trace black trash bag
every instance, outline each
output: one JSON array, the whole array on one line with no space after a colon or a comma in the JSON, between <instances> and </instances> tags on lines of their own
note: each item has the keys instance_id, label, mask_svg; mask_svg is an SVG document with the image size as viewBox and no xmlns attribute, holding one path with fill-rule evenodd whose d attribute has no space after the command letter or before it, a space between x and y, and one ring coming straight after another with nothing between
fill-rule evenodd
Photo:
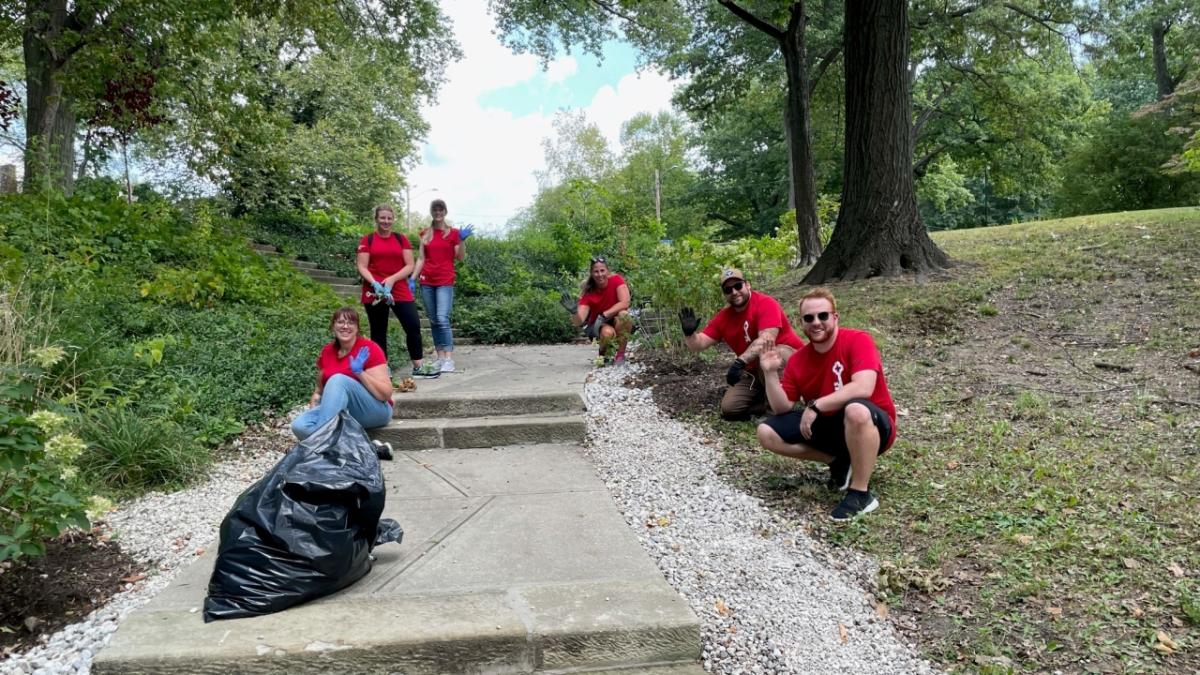
<instances>
[{"instance_id":1,"label":"black trash bag","mask_svg":"<svg viewBox=\"0 0 1200 675\"><path fill-rule=\"evenodd\" d=\"M241 494L221 524L218 557L210 581L204 607L204 622L273 613L334 592L352 584L371 571L373 546L402 540L403 530L397 521L380 518L385 503L385 487L376 450L357 421L344 412L293 448L269 473Z\"/></svg>"}]
</instances>

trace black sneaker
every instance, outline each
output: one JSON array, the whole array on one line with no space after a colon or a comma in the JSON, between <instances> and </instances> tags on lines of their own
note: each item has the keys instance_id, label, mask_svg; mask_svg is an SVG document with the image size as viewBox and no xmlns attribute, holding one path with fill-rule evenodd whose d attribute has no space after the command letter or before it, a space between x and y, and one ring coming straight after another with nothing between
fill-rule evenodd
<instances>
[{"instance_id":1,"label":"black sneaker","mask_svg":"<svg viewBox=\"0 0 1200 675\"><path fill-rule=\"evenodd\" d=\"M391 460L394 458L392 445L388 442L384 442L377 440L372 440L372 443L375 449L377 455L380 460Z\"/></svg>"},{"instance_id":2,"label":"black sneaker","mask_svg":"<svg viewBox=\"0 0 1200 675\"><path fill-rule=\"evenodd\" d=\"M850 483L852 472L851 462L849 457L837 457L829 464L830 476L828 483L829 488L838 491L846 491Z\"/></svg>"},{"instance_id":3,"label":"black sneaker","mask_svg":"<svg viewBox=\"0 0 1200 675\"><path fill-rule=\"evenodd\" d=\"M861 491L850 489L839 505L832 510L830 517L835 521L848 521L862 514L868 513L878 508L879 503L876 497L869 491Z\"/></svg>"}]
</instances>

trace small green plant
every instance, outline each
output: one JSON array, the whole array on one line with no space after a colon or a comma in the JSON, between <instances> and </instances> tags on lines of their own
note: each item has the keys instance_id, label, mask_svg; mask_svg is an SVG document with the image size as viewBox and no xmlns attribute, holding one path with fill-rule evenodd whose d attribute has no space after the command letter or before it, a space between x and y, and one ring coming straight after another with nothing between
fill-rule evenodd
<instances>
[{"instance_id":1,"label":"small green plant","mask_svg":"<svg viewBox=\"0 0 1200 675\"><path fill-rule=\"evenodd\" d=\"M36 388L34 384L41 377L42 369L33 365L18 366L6 365L0 373L0 561L44 554L45 542L70 527L88 527L83 505L72 492L70 485L74 470L73 462L82 450L82 442L71 434L59 433L62 417L45 411L33 412Z\"/></svg>"},{"instance_id":2,"label":"small green plant","mask_svg":"<svg viewBox=\"0 0 1200 675\"><path fill-rule=\"evenodd\" d=\"M1032 392L1025 391L1018 394L1013 404L1012 408L1014 418L1035 419L1040 419L1044 418L1048 415L1049 405L1047 401L1042 397Z\"/></svg>"},{"instance_id":3,"label":"small green plant","mask_svg":"<svg viewBox=\"0 0 1200 675\"><path fill-rule=\"evenodd\" d=\"M78 462L85 477L120 494L132 494L152 489L181 487L201 474L210 460L206 449L190 439L177 424L161 417L145 416L126 406L112 406L92 411L88 416L85 436L92 447Z\"/></svg>"}]
</instances>

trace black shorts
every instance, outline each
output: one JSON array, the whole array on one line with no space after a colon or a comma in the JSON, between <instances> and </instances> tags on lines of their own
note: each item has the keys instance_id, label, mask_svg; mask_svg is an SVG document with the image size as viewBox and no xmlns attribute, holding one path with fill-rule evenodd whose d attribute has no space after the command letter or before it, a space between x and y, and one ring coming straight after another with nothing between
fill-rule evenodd
<instances>
[{"instance_id":1,"label":"black shorts","mask_svg":"<svg viewBox=\"0 0 1200 675\"><path fill-rule=\"evenodd\" d=\"M800 423L803 410L796 410L767 418L762 422L770 427L788 444L803 444L835 457L848 457L849 453L845 436L843 409L829 415L818 415L812 426L812 438L805 439L800 432ZM871 413L872 420L879 433L880 440L879 455L885 451L892 431L892 423L888 415L869 399L857 398L847 402L847 404L856 403L866 406Z\"/></svg>"}]
</instances>

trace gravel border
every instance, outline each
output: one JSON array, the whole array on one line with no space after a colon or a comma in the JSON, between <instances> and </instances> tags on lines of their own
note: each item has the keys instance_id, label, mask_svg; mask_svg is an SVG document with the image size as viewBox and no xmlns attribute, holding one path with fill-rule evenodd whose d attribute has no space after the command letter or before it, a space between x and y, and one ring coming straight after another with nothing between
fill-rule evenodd
<instances>
[{"instance_id":1,"label":"gravel border","mask_svg":"<svg viewBox=\"0 0 1200 675\"><path fill-rule=\"evenodd\" d=\"M589 441L585 449L640 542L656 562L670 584L685 597L702 623L702 664L708 672L735 674L762 673L933 673L941 671L919 657L913 645L905 643L887 620L879 617L857 579L872 578L876 568L868 557L840 551L835 555L807 534L804 523L786 522L752 497L728 485L716 472L721 450L707 443L702 428L671 419L654 404L650 390L627 387L630 377L643 369L637 363L595 370L585 387Z\"/></svg>"}]
</instances>

